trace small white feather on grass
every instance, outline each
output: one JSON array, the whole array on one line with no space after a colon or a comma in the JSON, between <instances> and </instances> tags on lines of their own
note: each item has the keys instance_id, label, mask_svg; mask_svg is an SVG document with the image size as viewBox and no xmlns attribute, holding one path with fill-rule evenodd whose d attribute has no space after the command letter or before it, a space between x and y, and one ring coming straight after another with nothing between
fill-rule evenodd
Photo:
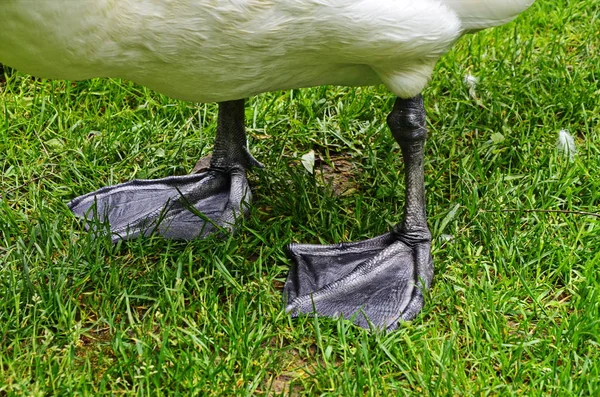
<instances>
[{"instance_id":1,"label":"small white feather on grass","mask_svg":"<svg viewBox=\"0 0 600 397\"><path fill-rule=\"evenodd\" d=\"M315 158L315 154L314 150L310 150L308 153L304 154L301 158L301 162L303 166L310 174L314 174Z\"/></svg>"},{"instance_id":2,"label":"small white feather on grass","mask_svg":"<svg viewBox=\"0 0 600 397\"><path fill-rule=\"evenodd\" d=\"M476 88L479 81L477 77L470 74L466 74L463 80L469 92L469 94L473 99L477 99Z\"/></svg>"},{"instance_id":3,"label":"small white feather on grass","mask_svg":"<svg viewBox=\"0 0 600 397\"><path fill-rule=\"evenodd\" d=\"M465 85L468 90L469 96L474 100L477 105L482 106L484 106L483 105L482 101L478 97L476 89L479 82L479 78L475 76L470 74L466 74L463 79L463 81Z\"/></svg>"},{"instance_id":4,"label":"small white feather on grass","mask_svg":"<svg viewBox=\"0 0 600 397\"><path fill-rule=\"evenodd\" d=\"M572 135L570 134L568 130L560 130L558 134L557 144L557 148L560 154L568 157L570 161L573 161L577 151L574 139Z\"/></svg>"}]
</instances>

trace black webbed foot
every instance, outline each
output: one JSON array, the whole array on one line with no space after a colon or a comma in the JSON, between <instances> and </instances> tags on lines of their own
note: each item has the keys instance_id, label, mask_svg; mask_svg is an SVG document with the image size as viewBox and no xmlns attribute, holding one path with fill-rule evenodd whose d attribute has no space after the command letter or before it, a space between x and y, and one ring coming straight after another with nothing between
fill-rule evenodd
<instances>
[{"instance_id":1,"label":"black webbed foot","mask_svg":"<svg viewBox=\"0 0 600 397\"><path fill-rule=\"evenodd\" d=\"M260 163L252 157L247 148L244 124L244 99L219 103L217 134L213 154L208 168L197 174L165 178L156 180L137 180L113 186L106 187L76 198L69 203L69 207L75 215L90 221L97 220L108 225L113 242L123 239L130 239L155 233L167 238L187 240L204 237L220 229L233 231L236 219L246 212L251 196L245 170L255 166L262 167ZM86 226L96 232L100 232L102 228L95 222L88 222Z\"/></svg>"},{"instance_id":2,"label":"black webbed foot","mask_svg":"<svg viewBox=\"0 0 600 397\"><path fill-rule=\"evenodd\" d=\"M294 262L284 289L284 296L287 300L286 310L294 316L301 314L316 314L331 317L342 317L353 320L356 325L366 328L371 324L376 328L393 331L398 325L400 320L408 321L415 317L423 307L423 288L428 288L433 276L433 267L430 254L430 244L428 240L410 246L403 242L392 232L363 242L338 244L325 246L292 244L288 247L288 251Z\"/></svg>"},{"instance_id":3,"label":"black webbed foot","mask_svg":"<svg viewBox=\"0 0 600 397\"><path fill-rule=\"evenodd\" d=\"M367 328L370 324L379 329L392 330L396 328L400 320L410 320L420 312L424 303L423 290L429 287L433 277L433 267L430 251L431 236L427 227L424 194L424 144L427 134L425 127L425 112L421 95L408 99L397 99L387 121L394 137L400 145L405 165L405 194L404 219L392 232L376 238L357 243L324 246L304 245L291 245L288 250L295 262L284 288L284 296L288 304L286 309L294 315L315 313L321 316L352 318L357 325Z\"/></svg>"},{"instance_id":4,"label":"black webbed foot","mask_svg":"<svg viewBox=\"0 0 600 397\"><path fill-rule=\"evenodd\" d=\"M203 237L220 229L232 231L236 218L246 212L248 203L252 198L244 170L235 169L228 171L211 169L200 174L172 177L155 180L137 180L113 186L106 187L76 198L69 203L69 207L74 214L89 221L86 226L91 227L95 232L94 220L108 224L113 242L156 233L166 238L189 240L194 238Z\"/></svg>"}]
</instances>

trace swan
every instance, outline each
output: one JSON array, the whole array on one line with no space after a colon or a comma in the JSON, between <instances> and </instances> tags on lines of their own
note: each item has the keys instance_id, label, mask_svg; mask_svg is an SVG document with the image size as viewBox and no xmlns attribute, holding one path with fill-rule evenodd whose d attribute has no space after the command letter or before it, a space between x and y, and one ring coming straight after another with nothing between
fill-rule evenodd
<instances>
[{"instance_id":1,"label":"swan","mask_svg":"<svg viewBox=\"0 0 600 397\"><path fill-rule=\"evenodd\" d=\"M246 172L251 166L263 167L247 149L244 125L244 98L264 92L323 85L362 86L384 84L397 98L386 122L399 145L405 162L406 199L402 221L387 234L364 241L323 246L292 243L287 249L293 262L284 290L287 311L293 315L314 314L352 319L358 326L394 330L401 320L412 320L424 306L423 292L432 282L431 235L425 219L423 149L426 138L425 112L421 93L431 76L436 62L462 35L509 22L533 4L534 0L118 0L55 0L49 1L5 0L0 3L0 62L41 78L77 80L99 77L126 78L176 99L198 102L219 102L217 134L210 169L198 174L151 180L137 180L101 189L73 199L68 205L75 215L87 220L96 217L109 224L113 241L154 233L176 239L200 238L222 227L233 230L235 219L244 213L251 198Z\"/></svg>"}]
</instances>

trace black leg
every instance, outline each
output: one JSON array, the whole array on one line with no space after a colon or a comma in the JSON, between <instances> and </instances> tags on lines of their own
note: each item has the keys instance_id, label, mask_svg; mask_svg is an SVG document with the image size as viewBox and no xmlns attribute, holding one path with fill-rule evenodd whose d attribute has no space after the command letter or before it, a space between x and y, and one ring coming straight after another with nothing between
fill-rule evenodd
<instances>
[{"instance_id":1,"label":"black leg","mask_svg":"<svg viewBox=\"0 0 600 397\"><path fill-rule=\"evenodd\" d=\"M219 103L217 132L211 162L211 168L227 170L236 167L246 169L254 166L263 167L263 165L252 157L247 148L247 140L245 132L245 112L244 99L237 100Z\"/></svg>"},{"instance_id":2,"label":"black leg","mask_svg":"<svg viewBox=\"0 0 600 397\"><path fill-rule=\"evenodd\" d=\"M368 328L371 324L377 328L391 330L396 328L400 320L409 320L415 317L423 307L423 288L428 288L434 275L430 251L431 236L426 223L424 193L423 148L426 137L425 116L422 98L418 96L407 100L398 99L388 119L388 124L395 138L400 144L405 162L406 188L406 200L403 220L392 232L366 241L325 246L292 244L288 249L294 263L284 289L284 296L288 303L287 310L294 315L302 313L324 316L352 318L357 325Z\"/></svg>"},{"instance_id":3,"label":"black leg","mask_svg":"<svg viewBox=\"0 0 600 397\"><path fill-rule=\"evenodd\" d=\"M416 250L415 261L417 268L416 272L420 277L419 281L425 288L429 288L433 275L433 265L430 253L431 234L427 225L425 202L424 171L424 147L427 136L426 123L426 115L422 95L408 99L397 98L393 109L388 118L387 122L393 136L400 145L405 165L405 197L404 214L402 222L394 228L394 234L399 239ZM405 313L405 318L414 318L422 308L422 303L417 307L413 307ZM422 295L419 290L418 300L422 300Z\"/></svg>"},{"instance_id":4,"label":"black leg","mask_svg":"<svg viewBox=\"0 0 600 397\"><path fill-rule=\"evenodd\" d=\"M427 135L425 123L425 114L422 97L417 97L405 100L398 98L395 103L394 107L387 120L390 129L395 139L400 145L405 165L405 185L406 193L403 220L397 230L402 237L408 237L416 232L415 238L422 239L424 233L429 237L426 220L424 192L424 171L423 167L424 153L424 146Z\"/></svg>"}]
</instances>

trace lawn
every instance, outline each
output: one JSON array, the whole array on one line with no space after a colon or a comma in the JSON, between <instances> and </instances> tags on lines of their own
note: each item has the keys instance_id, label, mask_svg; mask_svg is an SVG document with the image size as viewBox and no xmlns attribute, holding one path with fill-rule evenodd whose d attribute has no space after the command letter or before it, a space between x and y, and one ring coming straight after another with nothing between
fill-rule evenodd
<instances>
[{"instance_id":1,"label":"lawn","mask_svg":"<svg viewBox=\"0 0 600 397\"><path fill-rule=\"evenodd\" d=\"M403 198L403 165L399 150L384 121L395 99L382 87L351 88L327 87L269 93L247 100L246 112L251 151L267 168L250 172L256 201L237 235L189 242L174 242L152 237L113 245L108 238L94 238L84 231L65 205L70 199L99 187L138 178L155 178L190 172L197 160L211 151L216 125L216 105L178 102L126 81L100 79L81 82L45 81L6 70L0 89L0 396L93 395L368 395L593 395L600 391L600 4L597 0L540 1L512 24L463 38L441 61L425 96L430 136L426 148L427 211L432 232L436 275L422 314L393 333L368 332L342 320L308 318L292 319L284 312L280 294L290 265L283 248L290 242L328 243L359 240L384 233L401 218ZM568 130L575 139L576 155L556 149L560 130ZM311 150L316 153L315 174L308 173L300 158ZM464 83L467 75L479 79L475 87Z\"/></svg>"}]
</instances>

